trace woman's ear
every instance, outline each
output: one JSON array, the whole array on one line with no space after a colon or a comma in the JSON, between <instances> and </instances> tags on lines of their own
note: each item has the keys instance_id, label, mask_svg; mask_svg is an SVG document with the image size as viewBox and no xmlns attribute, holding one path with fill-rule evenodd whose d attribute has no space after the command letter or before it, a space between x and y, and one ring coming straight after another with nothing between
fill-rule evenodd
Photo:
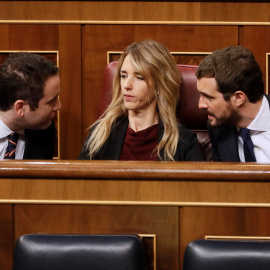
<instances>
[{"instance_id":1,"label":"woman's ear","mask_svg":"<svg viewBox=\"0 0 270 270\"><path fill-rule=\"evenodd\" d=\"M24 100L17 100L14 104L14 110L18 117L20 117L20 118L24 116L25 112L25 106L26 104Z\"/></svg>"}]
</instances>

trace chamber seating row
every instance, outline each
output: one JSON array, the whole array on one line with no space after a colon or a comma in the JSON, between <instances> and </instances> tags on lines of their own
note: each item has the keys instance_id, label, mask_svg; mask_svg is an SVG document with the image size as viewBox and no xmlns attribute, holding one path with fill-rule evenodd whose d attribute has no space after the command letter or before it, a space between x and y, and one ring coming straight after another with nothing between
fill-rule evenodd
<instances>
[{"instance_id":1,"label":"chamber seating row","mask_svg":"<svg viewBox=\"0 0 270 270\"><path fill-rule=\"evenodd\" d=\"M143 248L140 238L135 235L54 235L33 234L31 235L24 235L19 238L16 245L13 262L13 270L62 270L73 270L77 269L84 270L109 270L113 269L124 270L150 270L145 263ZM196 240L189 243L185 251L183 270L206 270L227 269L236 270L243 269L247 270L260 269L269 269L270 259L270 242L262 241L227 241L205 240Z\"/></svg>"}]
</instances>

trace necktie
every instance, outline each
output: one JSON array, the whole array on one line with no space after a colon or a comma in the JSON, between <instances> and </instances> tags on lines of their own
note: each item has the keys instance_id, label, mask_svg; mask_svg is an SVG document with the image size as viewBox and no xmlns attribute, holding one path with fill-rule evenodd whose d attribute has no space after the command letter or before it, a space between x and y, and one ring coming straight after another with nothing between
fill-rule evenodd
<instances>
[{"instance_id":1,"label":"necktie","mask_svg":"<svg viewBox=\"0 0 270 270\"><path fill-rule=\"evenodd\" d=\"M250 136L250 130L246 128L242 128L241 130L240 128L240 134L243 140L244 144L244 149L245 161L248 162L256 162L256 160L254 152L254 148L253 143Z\"/></svg>"},{"instance_id":2,"label":"necktie","mask_svg":"<svg viewBox=\"0 0 270 270\"><path fill-rule=\"evenodd\" d=\"M15 152L17 143L19 136L19 134L15 132L16 133L11 133L8 137L8 146L5 154L4 159L15 159Z\"/></svg>"}]
</instances>

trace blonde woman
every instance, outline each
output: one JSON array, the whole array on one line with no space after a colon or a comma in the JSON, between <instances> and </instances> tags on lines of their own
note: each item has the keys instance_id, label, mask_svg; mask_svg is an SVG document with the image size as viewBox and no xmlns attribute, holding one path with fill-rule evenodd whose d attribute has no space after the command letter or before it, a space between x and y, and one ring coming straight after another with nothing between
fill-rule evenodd
<instances>
[{"instance_id":1,"label":"blonde woman","mask_svg":"<svg viewBox=\"0 0 270 270\"><path fill-rule=\"evenodd\" d=\"M181 77L173 57L165 46L153 40L145 40L140 42L132 44L125 49L118 62L118 65L113 84L113 92L112 101L104 113L90 128L90 133L83 146L79 159L104 160L127 160L200 161L204 159L195 134L178 123L175 112L179 97L179 90L181 81Z\"/></svg>"}]
</instances>

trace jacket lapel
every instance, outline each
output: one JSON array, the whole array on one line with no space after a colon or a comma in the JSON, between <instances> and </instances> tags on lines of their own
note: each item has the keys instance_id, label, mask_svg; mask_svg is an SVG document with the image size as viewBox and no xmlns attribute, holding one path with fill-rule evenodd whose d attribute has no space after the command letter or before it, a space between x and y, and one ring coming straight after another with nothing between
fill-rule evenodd
<instances>
[{"instance_id":1,"label":"jacket lapel","mask_svg":"<svg viewBox=\"0 0 270 270\"><path fill-rule=\"evenodd\" d=\"M218 148L222 161L240 161L238 150L238 136L236 127L225 127L219 129L219 134L217 134Z\"/></svg>"},{"instance_id":2,"label":"jacket lapel","mask_svg":"<svg viewBox=\"0 0 270 270\"><path fill-rule=\"evenodd\" d=\"M108 139L108 140L104 146L102 153L100 155L100 159L109 160L119 160L123 146L123 144L125 139L126 133L128 126L128 119L125 117L119 120L113 127L110 135Z\"/></svg>"}]
</instances>

